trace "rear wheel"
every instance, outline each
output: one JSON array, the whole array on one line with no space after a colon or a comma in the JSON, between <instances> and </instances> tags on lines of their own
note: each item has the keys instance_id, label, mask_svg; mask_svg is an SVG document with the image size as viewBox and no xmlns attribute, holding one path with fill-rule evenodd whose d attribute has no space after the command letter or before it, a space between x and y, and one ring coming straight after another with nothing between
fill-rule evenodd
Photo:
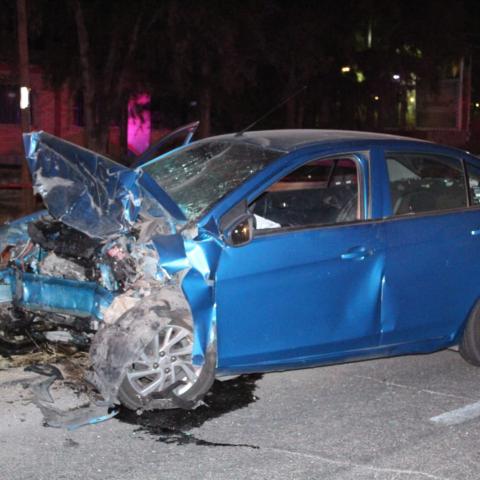
<instances>
[{"instance_id":1,"label":"rear wheel","mask_svg":"<svg viewBox=\"0 0 480 480\"><path fill-rule=\"evenodd\" d=\"M471 313L464 331L459 347L459 351L464 360L473 365L480 366L480 300Z\"/></svg>"},{"instance_id":2,"label":"rear wheel","mask_svg":"<svg viewBox=\"0 0 480 480\"><path fill-rule=\"evenodd\" d=\"M215 362L215 351L210 352L206 357L205 362L202 366L195 366L192 362L193 332L191 326L182 320L176 319L165 326L144 349L136 360L128 368L118 393L119 400L127 407L134 410L139 409L148 409L165 408L165 400L171 400L172 406L188 408L193 406L210 388L214 380Z\"/></svg>"}]
</instances>

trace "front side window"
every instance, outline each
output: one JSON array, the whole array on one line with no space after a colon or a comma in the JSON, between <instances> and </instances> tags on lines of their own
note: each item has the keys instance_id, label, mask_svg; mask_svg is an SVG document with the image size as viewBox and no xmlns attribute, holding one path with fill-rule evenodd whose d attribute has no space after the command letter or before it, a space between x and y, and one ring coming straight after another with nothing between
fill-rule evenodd
<instances>
[{"instance_id":1,"label":"front side window","mask_svg":"<svg viewBox=\"0 0 480 480\"><path fill-rule=\"evenodd\" d=\"M274 184L250 205L250 209L255 215L257 230L328 225L357 221L361 219L361 212L359 198L359 173L357 164L351 157L315 161L307 164L294 171Z\"/></svg>"},{"instance_id":2,"label":"front side window","mask_svg":"<svg viewBox=\"0 0 480 480\"><path fill-rule=\"evenodd\" d=\"M386 157L390 186L393 215L400 215L430 212L467 207L467 196L462 162L457 159L441 155L429 154L388 152Z\"/></svg>"}]
</instances>

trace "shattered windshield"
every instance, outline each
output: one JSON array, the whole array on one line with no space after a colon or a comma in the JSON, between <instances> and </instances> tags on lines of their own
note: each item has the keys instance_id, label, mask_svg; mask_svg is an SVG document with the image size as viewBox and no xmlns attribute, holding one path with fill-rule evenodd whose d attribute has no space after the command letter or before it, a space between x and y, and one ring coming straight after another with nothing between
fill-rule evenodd
<instances>
[{"instance_id":1,"label":"shattered windshield","mask_svg":"<svg viewBox=\"0 0 480 480\"><path fill-rule=\"evenodd\" d=\"M255 145L231 140L212 140L191 145L162 157L158 160L147 165L143 168L170 196L181 208L189 220L196 219L224 196L236 188L248 178L269 164L284 153Z\"/></svg>"}]
</instances>

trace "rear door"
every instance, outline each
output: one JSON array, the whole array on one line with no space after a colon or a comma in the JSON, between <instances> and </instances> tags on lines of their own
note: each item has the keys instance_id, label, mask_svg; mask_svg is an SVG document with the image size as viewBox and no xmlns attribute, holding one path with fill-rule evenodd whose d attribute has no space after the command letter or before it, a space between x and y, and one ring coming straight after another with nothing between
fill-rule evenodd
<instances>
[{"instance_id":1,"label":"rear door","mask_svg":"<svg viewBox=\"0 0 480 480\"><path fill-rule=\"evenodd\" d=\"M385 222L386 256L382 311L382 345L396 345L430 341L434 347L454 338L475 302L480 291L477 280L480 267L480 212L478 208L480 193L478 183L479 176L472 171L470 181L466 178L463 159L450 153L395 150L385 152L391 198L389 215Z\"/></svg>"},{"instance_id":2,"label":"rear door","mask_svg":"<svg viewBox=\"0 0 480 480\"><path fill-rule=\"evenodd\" d=\"M367 222L369 190L368 155L359 153L326 158L307 163L268 188L251 206L256 216L257 228L252 243L239 247L224 247L217 271L216 286L219 368L246 371L250 365L256 369L263 364L265 368L308 365L320 360L363 355L379 343L379 299L383 257L382 224Z\"/></svg>"}]
</instances>

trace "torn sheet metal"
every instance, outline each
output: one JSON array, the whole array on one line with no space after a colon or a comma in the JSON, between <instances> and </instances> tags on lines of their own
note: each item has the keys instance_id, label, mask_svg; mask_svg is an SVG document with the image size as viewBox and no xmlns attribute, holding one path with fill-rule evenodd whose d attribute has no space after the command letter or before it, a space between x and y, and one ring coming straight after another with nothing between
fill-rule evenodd
<instances>
[{"instance_id":1,"label":"torn sheet metal","mask_svg":"<svg viewBox=\"0 0 480 480\"><path fill-rule=\"evenodd\" d=\"M148 196L150 207L156 202L157 215L174 218L181 222L185 220L185 215L179 207L159 185L141 169L133 170L119 164L108 158L44 132L24 133L24 146L28 163L32 176L34 192L40 194L49 212L55 219L92 237L104 239L130 231L138 217L143 199Z\"/></svg>"},{"instance_id":2,"label":"torn sheet metal","mask_svg":"<svg viewBox=\"0 0 480 480\"><path fill-rule=\"evenodd\" d=\"M195 229L184 230L183 234L161 235L154 233L161 229L147 227L154 235L150 240L140 223L134 224L137 235L129 234L110 241L102 241L96 246L87 242L86 247L92 248L91 258L85 258L70 246L71 232L62 228L58 229L55 221L46 217L30 225L28 231L33 232L36 242L29 241L31 245L37 245L31 257L20 256L14 267L0 272L0 286L4 287L5 295L0 299L35 315L60 316L88 321L93 330L99 329L92 341L90 356L95 373L94 382L108 404L119 403L118 392L126 371L158 332L180 312L184 321L193 326L193 343L192 362L197 366L203 365L208 352L214 351L216 336L216 318L213 282L210 265L216 263L218 256L218 244L206 234L201 241ZM79 343L76 333L63 322L68 331L59 329L52 324L50 331L43 334L44 338L55 343ZM171 408L179 405L173 393L168 398L145 398L145 408Z\"/></svg>"},{"instance_id":3,"label":"torn sheet metal","mask_svg":"<svg viewBox=\"0 0 480 480\"><path fill-rule=\"evenodd\" d=\"M192 310L194 329L194 342L192 356L193 364L199 366L203 365L209 345L216 341L216 307L214 297L213 278L211 278L212 265L218 260L219 250L218 246L211 237L207 237L203 240L194 240L181 235L172 235L168 236L155 236L152 241L159 254L162 267L170 274L179 276L179 282Z\"/></svg>"},{"instance_id":4,"label":"torn sheet metal","mask_svg":"<svg viewBox=\"0 0 480 480\"><path fill-rule=\"evenodd\" d=\"M80 281L87 281L85 268L77 263L67 259L60 257L53 252L50 252L39 264L39 272L44 275L59 277Z\"/></svg>"},{"instance_id":5,"label":"torn sheet metal","mask_svg":"<svg viewBox=\"0 0 480 480\"><path fill-rule=\"evenodd\" d=\"M0 270L0 304L12 302L13 298L12 289L12 272L9 270Z\"/></svg>"},{"instance_id":6,"label":"torn sheet metal","mask_svg":"<svg viewBox=\"0 0 480 480\"><path fill-rule=\"evenodd\" d=\"M98 389L107 403L118 403L117 394L128 367L132 365L153 339L171 320L172 314L180 311L188 322L189 310L184 296L175 285L169 285L139 302L132 308L128 310L113 323L109 325L103 325L92 341L90 352L90 358L94 371L94 375L91 381Z\"/></svg>"},{"instance_id":7,"label":"torn sheet metal","mask_svg":"<svg viewBox=\"0 0 480 480\"><path fill-rule=\"evenodd\" d=\"M80 320L88 338L95 330L90 350L90 357L94 372L93 381L108 404L119 403L118 392L127 371L161 329L174 318L193 325L193 341L192 364L202 366L215 352L216 330L216 311L213 274L221 247L209 234L200 235L194 225L186 224L183 212L148 174L123 167L101 156L44 133L40 132L25 135L25 146L35 188L42 196L49 211L21 220L6 229L3 241L5 245L15 245L0 275L0 302L34 322L36 318L49 325L42 338L55 343L77 343L76 331L66 320ZM166 408L176 405L175 394L165 396L144 399L146 408ZM60 413L50 409L50 414L59 422ZM46 318L50 316L60 319L58 325Z\"/></svg>"},{"instance_id":8,"label":"torn sheet metal","mask_svg":"<svg viewBox=\"0 0 480 480\"><path fill-rule=\"evenodd\" d=\"M179 235L156 235L150 243L132 248L108 245L104 247L117 262L126 261L125 252L129 249L129 254L138 262L143 262L143 278L130 285L130 289L117 296L109 306L102 311L105 322L100 326L99 331L93 339L90 354L91 361L95 374L92 380L108 403L119 403L118 393L128 368L137 361L140 355L162 329L174 319L178 319L189 325L193 324L193 340L192 363L197 366L204 366L207 355L215 351L216 331L216 317L213 282L209 265L209 261L215 260L218 256L216 244L208 237L204 239L201 247L197 242ZM162 398L152 397L142 398L143 409L179 407L180 399L173 393ZM145 258L152 258L152 246L163 274L159 279L157 272L159 267L149 274ZM193 408L197 402L192 402L187 408ZM209 251L209 259L204 253Z\"/></svg>"},{"instance_id":9,"label":"torn sheet metal","mask_svg":"<svg viewBox=\"0 0 480 480\"><path fill-rule=\"evenodd\" d=\"M193 313L194 323L194 342L192 354L192 364L197 365L203 365L208 351L212 345L216 345L217 336L216 323L216 308L213 272L217 262L220 251L216 242L210 236L200 240L185 240L185 252L192 267L185 276L182 286Z\"/></svg>"},{"instance_id":10,"label":"torn sheet metal","mask_svg":"<svg viewBox=\"0 0 480 480\"><path fill-rule=\"evenodd\" d=\"M58 220L95 238L104 238L114 234L128 231L137 217L141 202L141 192L137 182L140 173L120 165L105 157L43 132L36 132L23 135L28 164L32 174L34 191L41 195L51 215Z\"/></svg>"},{"instance_id":11,"label":"torn sheet metal","mask_svg":"<svg viewBox=\"0 0 480 480\"><path fill-rule=\"evenodd\" d=\"M109 420L119 413L119 409L113 409L108 406L102 405L87 405L70 410L65 411L41 402L36 402L44 417L45 424L51 427L58 428L64 428L70 431L75 430L84 426L97 424Z\"/></svg>"},{"instance_id":12,"label":"torn sheet metal","mask_svg":"<svg viewBox=\"0 0 480 480\"><path fill-rule=\"evenodd\" d=\"M47 210L42 210L16 220L4 224L0 226L0 252L3 252L7 246L14 246L18 244L29 240L28 229L28 224L48 214Z\"/></svg>"},{"instance_id":13,"label":"torn sheet metal","mask_svg":"<svg viewBox=\"0 0 480 480\"><path fill-rule=\"evenodd\" d=\"M25 148L35 188L42 196L50 214L58 220L92 237L105 238L114 234L125 233L131 230L140 210L143 188L149 192L147 197L153 196L160 206L176 219L182 221L185 217L182 211L148 174L126 168L102 156L42 132L24 135ZM202 364L208 344L212 341L215 322L213 291L211 284L209 261L200 247L193 240L186 240L188 247L184 246L184 236L174 235L158 235L153 243L158 248L161 266L169 273L192 270L185 278L184 292L199 308L193 306L195 330L194 354L195 364ZM119 283L110 275L111 269L108 265L100 264L99 268L104 279L104 285L113 289ZM153 273L154 268L147 254L143 268ZM93 310L97 317L100 311L96 306Z\"/></svg>"},{"instance_id":14,"label":"torn sheet metal","mask_svg":"<svg viewBox=\"0 0 480 480\"><path fill-rule=\"evenodd\" d=\"M83 426L96 424L107 420L114 417L119 411L111 408L103 403L94 403L91 399L84 404L82 404L71 408L63 409L57 407L49 389L56 380L63 380L63 376L59 369L52 365L31 365L24 370L47 376L35 382L30 387L34 395L33 402L40 410L44 419L45 425L56 428L64 428L70 431L75 430Z\"/></svg>"}]
</instances>

